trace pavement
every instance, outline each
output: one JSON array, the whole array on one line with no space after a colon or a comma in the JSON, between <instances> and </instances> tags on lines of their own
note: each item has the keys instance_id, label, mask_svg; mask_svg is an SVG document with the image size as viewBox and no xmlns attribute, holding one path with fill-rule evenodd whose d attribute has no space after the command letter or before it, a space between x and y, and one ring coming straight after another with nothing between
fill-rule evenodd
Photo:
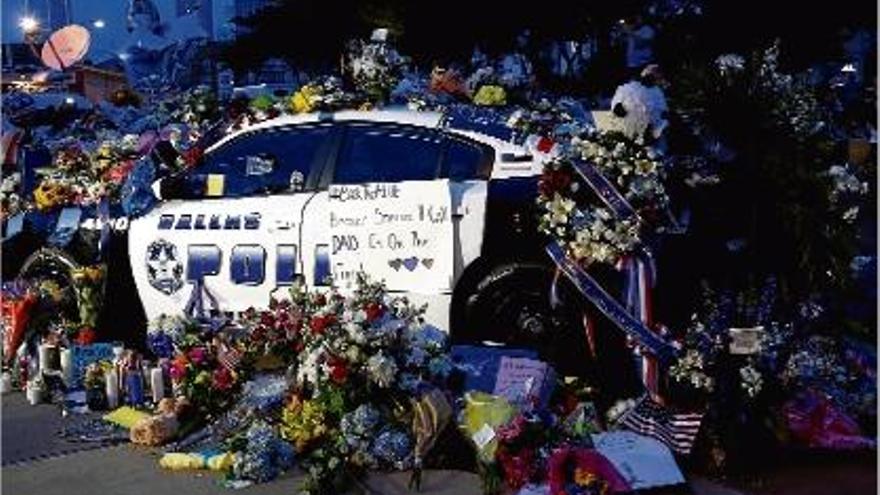
<instances>
[{"instance_id":1,"label":"pavement","mask_svg":"<svg viewBox=\"0 0 880 495\"><path fill-rule=\"evenodd\" d=\"M56 436L62 421L58 407L49 405L28 406L20 394L3 396L2 423L2 495L194 495L232 493L220 486L220 476L209 472L167 472L158 467L159 451L126 444L78 451L83 445L65 442ZM829 463L827 459L815 464L807 463L778 471L757 480L740 480L721 483L693 476L687 485L649 492L653 495L865 495L877 492L876 456L869 456ZM480 495L479 477L472 472L432 470L425 472L421 495ZM372 473L354 492L375 494L400 495L413 493L407 489L409 473ZM288 495L295 492L302 475L295 470L270 483L248 487L242 493L246 495Z\"/></svg>"}]
</instances>

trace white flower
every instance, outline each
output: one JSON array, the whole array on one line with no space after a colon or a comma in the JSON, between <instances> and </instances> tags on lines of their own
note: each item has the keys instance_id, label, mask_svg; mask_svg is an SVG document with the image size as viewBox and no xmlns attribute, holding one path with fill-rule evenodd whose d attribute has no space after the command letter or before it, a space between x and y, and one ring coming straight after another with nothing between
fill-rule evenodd
<instances>
[{"instance_id":1,"label":"white flower","mask_svg":"<svg viewBox=\"0 0 880 495\"><path fill-rule=\"evenodd\" d=\"M750 398L754 398L761 391L763 384L763 378L760 372L751 365L748 365L740 369L739 373L741 378L740 384Z\"/></svg>"},{"instance_id":2,"label":"white flower","mask_svg":"<svg viewBox=\"0 0 880 495\"><path fill-rule=\"evenodd\" d=\"M569 220L569 216L575 208L576 204L573 200L563 197L557 193L555 194L553 199L547 206L549 213L548 221L551 228L559 225L563 225L567 224Z\"/></svg>"},{"instance_id":3,"label":"white flower","mask_svg":"<svg viewBox=\"0 0 880 495\"><path fill-rule=\"evenodd\" d=\"M741 56L737 54L724 54L716 58L715 64L720 73L725 77L743 71L745 64L745 59Z\"/></svg>"},{"instance_id":4,"label":"white flower","mask_svg":"<svg viewBox=\"0 0 880 495\"><path fill-rule=\"evenodd\" d=\"M386 356L381 352L367 359L367 373L371 380L379 386L383 388L388 388L394 383L395 377L398 369L396 364L392 358Z\"/></svg>"}]
</instances>

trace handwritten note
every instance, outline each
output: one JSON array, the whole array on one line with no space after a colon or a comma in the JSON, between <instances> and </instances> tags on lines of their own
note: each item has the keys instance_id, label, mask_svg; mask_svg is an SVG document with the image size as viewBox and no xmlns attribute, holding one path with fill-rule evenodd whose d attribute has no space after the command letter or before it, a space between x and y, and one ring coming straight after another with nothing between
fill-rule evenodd
<instances>
[{"instance_id":1,"label":"handwritten note","mask_svg":"<svg viewBox=\"0 0 880 495\"><path fill-rule=\"evenodd\" d=\"M761 345L764 335L764 328L760 326L752 328L730 328L729 332L731 339L729 347L729 353L736 355L747 355L754 354L760 351Z\"/></svg>"},{"instance_id":2,"label":"handwritten note","mask_svg":"<svg viewBox=\"0 0 880 495\"><path fill-rule=\"evenodd\" d=\"M425 293L450 289L453 275L453 239L452 208L448 180L430 182L374 183L358 185L332 185L329 191L329 219L331 235L330 256L334 280L342 288L350 287L359 271L363 271L378 279L383 279L391 290L406 290Z\"/></svg>"},{"instance_id":3,"label":"handwritten note","mask_svg":"<svg viewBox=\"0 0 880 495\"><path fill-rule=\"evenodd\" d=\"M612 431L592 435L594 447L611 462L622 476L630 485L633 490L638 490L684 483L684 478L670 450L657 440L627 431Z\"/></svg>"},{"instance_id":4,"label":"handwritten note","mask_svg":"<svg viewBox=\"0 0 880 495\"><path fill-rule=\"evenodd\" d=\"M536 403L544 404L552 391L553 371L551 367L545 363L537 360L522 358L511 358L506 356L501 358L499 369L493 394L505 397L512 403L521 405Z\"/></svg>"}]
</instances>

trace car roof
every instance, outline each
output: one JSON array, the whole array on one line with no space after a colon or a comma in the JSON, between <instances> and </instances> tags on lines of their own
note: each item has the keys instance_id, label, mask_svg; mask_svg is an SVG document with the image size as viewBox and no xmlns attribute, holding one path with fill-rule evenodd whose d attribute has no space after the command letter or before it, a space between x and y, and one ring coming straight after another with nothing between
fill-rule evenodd
<instances>
[{"instance_id":1,"label":"car roof","mask_svg":"<svg viewBox=\"0 0 880 495\"><path fill-rule=\"evenodd\" d=\"M531 176L540 173L541 164L530 156L525 160L510 161L503 155L530 155L523 147L501 139L471 130L444 127L444 114L440 112L399 109L361 111L349 110L327 113L308 113L292 115L285 115L254 124L238 131L228 134L204 150L208 153L230 141L242 135L262 130L321 122L367 122L401 124L426 128L441 129L450 133L459 135L490 146L494 149L496 165L493 169L492 176L496 178Z\"/></svg>"},{"instance_id":2,"label":"car roof","mask_svg":"<svg viewBox=\"0 0 880 495\"><path fill-rule=\"evenodd\" d=\"M319 122L334 122L357 121L383 123L394 123L429 128L440 128L443 118L443 114L439 112L430 112L399 109L401 110L376 110L364 111L348 110L329 113L308 113L292 115L285 115L257 123L235 132L228 134L210 146L206 151L210 151L243 134L249 133L260 130Z\"/></svg>"}]
</instances>

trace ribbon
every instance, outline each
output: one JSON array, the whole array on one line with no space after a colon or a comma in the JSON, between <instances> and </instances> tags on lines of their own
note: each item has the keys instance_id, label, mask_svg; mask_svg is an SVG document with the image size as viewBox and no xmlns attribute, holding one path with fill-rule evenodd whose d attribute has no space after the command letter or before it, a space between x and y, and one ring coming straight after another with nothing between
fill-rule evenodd
<instances>
[{"instance_id":1,"label":"ribbon","mask_svg":"<svg viewBox=\"0 0 880 495\"><path fill-rule=\"evenodd\" d=\"M555 241L547 245L546 251L557 266L573 283L578 290L617 326L640 345L647 349L662 363L668 363L675 355L675 349L667 342L652 331L641 321L631 314L617 301L606 292L593 277L588 274L584 269L567 257L562 247Z\"/></svg>"},{"instance_id":2,"label":"ribbon","mask_svg":"<svg viewBox=\"0 0 880 495\"><path fill-rule=\"evenodd\" d=\"M207 296L213 312L219 312L219 305L216 298L206 287L202 278L193 281L193 289L184 310L184 314L200 319L205 318L203 297Z\"/></svg>"},{"instance_id":3,"label":"ribbon","mask_svg":"<svg viewBox=\"0 0 880 495\"><path fill-rule=\"evenodd\" d=\"M600 172L588 162L580 160L574 160L572 163L573 168L579 175L609 208L620 218L629 218L637 216L635 209L631 206L612 183Z\"/></svg>"},{"instance_id":4,"label":"ribbon","mask_svg":"<svg viewBox=\"0 0 880 495\"><path fill-rule=\"evenodd\" d=\"M651 293L655 276L655 267L649 251L644 250L637 256L629 256L621 260L619 267L624 273L625 280L624 291L624 304L629 313L637 317L648 328L653 328L652 303ZM657 360L650 354L636 352L636 358L639 373L646 388L654 397L659 397L659 370Z\"/></svg>"}]
</instances>

